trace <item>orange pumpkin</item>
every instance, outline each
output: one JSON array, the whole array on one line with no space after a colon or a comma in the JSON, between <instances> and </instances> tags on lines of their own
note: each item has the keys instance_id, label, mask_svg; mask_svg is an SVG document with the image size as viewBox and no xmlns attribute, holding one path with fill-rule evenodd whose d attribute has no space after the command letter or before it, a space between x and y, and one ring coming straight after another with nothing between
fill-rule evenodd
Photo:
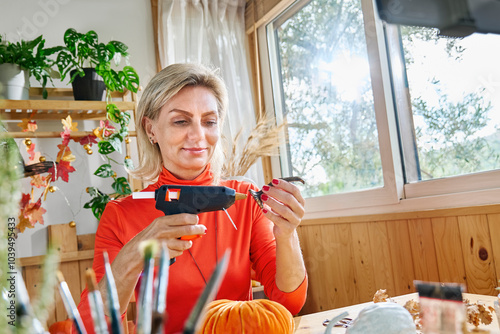
<instances>
[{"instance_id":1,"label":"orange pumpkin","mask_svg":"<svg viewBox=\"0 0 500 334\"><path fill-rule=\"evenodd\" d=\"M261 299L246 301L233 301L224 299L211 302L208 306L206 316L199 333L205 334L218 333L246 334L259 333L281 333L285 334L294 332L294 323L292 314L283 306L276 302L265 299Z\"/></svg>"},{"instance_id":2,"label":"orange pumpkin","mask_svg":"<svg viewBox=\"0 0 500 334\"><path fill-rule=\"evenodd\" d=\"M52 324L49 328L49 333L52 334L71 334L71 331L73 324L72 320L68 319L67 320L56 322Z\"/></svg>"}]
</instances>

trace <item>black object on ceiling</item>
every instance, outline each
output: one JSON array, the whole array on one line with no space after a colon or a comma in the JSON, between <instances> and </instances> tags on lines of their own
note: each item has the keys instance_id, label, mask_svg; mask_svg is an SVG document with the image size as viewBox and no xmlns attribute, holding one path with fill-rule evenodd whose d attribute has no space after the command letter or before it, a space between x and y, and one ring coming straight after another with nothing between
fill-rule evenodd
<instances>
[{"instance_id":1,"label":"black object on ceiling","mask_svg":"<svg viewBox=\"0 0 500 334\"><path fill-rule=\"evenodd\" d=\"M500 0L376 0L377 11L382 20L392 24L429 27L438 28L440 31L440 35L454 37L465 37L475 32L482 33L491 33L500 34Z\"/></svg>"}]
</instances>

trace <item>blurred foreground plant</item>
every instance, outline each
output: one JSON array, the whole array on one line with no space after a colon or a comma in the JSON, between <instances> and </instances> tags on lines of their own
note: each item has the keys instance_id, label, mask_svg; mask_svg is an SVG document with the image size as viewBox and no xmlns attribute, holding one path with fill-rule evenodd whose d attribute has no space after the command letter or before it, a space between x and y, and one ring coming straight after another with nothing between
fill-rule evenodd
<instances>
[{"instance_id":1,"label":"blurred foreground plant","mask_svg":"<svg viewBox=\"0 0 500 334\"><path fill-rule=\"evenodd\" d=\"M5 132L0 132L0 146L1 144L0 153L0 294L0 309L4 310L8 310L10 303L7 296L4 292L9 291L11 285L8 279L10 275L8 273L13 271L10 267L15 259L15 218L17 215L19 201L21 197L21 190L19 181L21 174L17 152L14 148L17 146L13 139L7 136ZM12 333L13 327L8 324L9 317L3 316L0 322L0 333ZM0 125L3 129L3 122Z\"/></svg>"}]
</instances>

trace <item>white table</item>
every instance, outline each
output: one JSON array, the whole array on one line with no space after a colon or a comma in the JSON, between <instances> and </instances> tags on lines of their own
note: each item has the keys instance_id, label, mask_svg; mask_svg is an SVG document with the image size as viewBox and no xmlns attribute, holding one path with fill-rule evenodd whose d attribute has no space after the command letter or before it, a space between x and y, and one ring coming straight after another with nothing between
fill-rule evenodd
<instances>
[{"instance_id":1,"label":"white table","mask_svg":"<svg viewBox=\"0 0 500 334\"><path fill-rule=\"evenodd\" d=\"M322 325L326 319L330 319L346 311L349 313L348 317L354 319L355 319L361 310L374 302L369 302L350 306L311 314L300 316L294 318L295 324L295 334L324 334L326 327ZM463 298L468 300L472 303L479 301L483 302L487 306L493 306L494 301L498 299L496 296L491 296L463 293ZM493 314L493 322L489 325L480 325L479 328L489 330L491 334L500 334L500 331L495 312ZM415 293L405 295L391 298L394 301L403 306L407 301L413 299L418 302L418 294ZM345 328L334 327L331 333L345 333ZM469 325L469 329L471 329L475 326Z\"/></svg>"}]
</instances>

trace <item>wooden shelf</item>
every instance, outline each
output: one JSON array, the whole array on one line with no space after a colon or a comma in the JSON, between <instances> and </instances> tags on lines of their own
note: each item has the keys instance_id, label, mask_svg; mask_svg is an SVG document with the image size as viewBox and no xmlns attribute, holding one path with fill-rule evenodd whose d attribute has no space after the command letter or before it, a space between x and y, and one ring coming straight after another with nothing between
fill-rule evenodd
<instances>
[{"instance_id":1,"label":"wooden shelf","mask_svg":"<svg viewBox=\"0 0 500 334\"><path fill-rule=\"evenodd\" d=\"M9 136L13 138L56 138L60 136L61 131L48 131L32 132L28 131L26 132L8 132ZM81 138L94 133L91 131L75 131L71 133L70 138ZM136 137L136 131L129 131L128 137ZM2 136L0 133L0 137Z\"/></svg>"},{"instance_id":2,"label":"wooden shelf","mask_svg":"<svg viewBox=\"0 0 500 334\"><path fill-rule=\"evenodd\" d=\"M73 102L73 92L71 88L46 88L48 93L48 99L53 101L56 96L56 100L60 98L72 100ZM124 99L126 96L130 100L136 99L135 96L136 93L126 90L123 93L119 92L111 92L111 98L117 98ZM41 87L30 87L29 92L29 96L34 98L38 100L42 99L42 91L43 91Z\"/></svg>"},{"instance_id":3,"label":"wooden shelf","mask_svg":"<svg viewBox=\"0 0 500 334\"><path fill-rule=\"evenodd\" d=\"M83 260L93 260L94 256L94 249L90 250L75 251L67 252L63 252L59 254L59 263L78 261ZM40 256L36 256L23 258L18 258L17 261L19 266L22 267L38 265L43 265L45 258L45 254Z\"/></svg>"},{"instance_id":4,"label":"wooden shelf","mask_svg":"<svg viewBox=\"0 0 500 334\"><path fill-rule=\"evenodd\" d=\"M72 90L67 88L47 88L49 99L41 99L42 88L30 88L30 100L0 100L0 117L4 120L21 120L25 118L37 120L59 120L70 115L73 120L101 120L106 119L106 107L107 103L104 101L74 101ZM113 92L111 95L112 102L122 111L127 111L131 110L135 112L136 106L136 94L129 91L123 93ZM116 98L121 99L116 102Z\"/></svg>"},{"instance_id":5,"label":"wooden shelf","mask_svg":"<svg viewBox=\"0 0 500 334\"><path fill-rule=\"evenodd\" d=\"M39 121L60 120L70 115L73 121L82 120L106 120L106 111L107 101L75 101L73 95L72 89L66 88L47 88L48 94L48 99L42 99L42 88L32 87L29 93L30 100L14 100L0 99L0 119L7 121L12 120L12 121L26 119ZM137 94L128 90L124 92L112 92L110 95L110 103L114 104L122 111L130 111L131 123L135 118L135 113L137 106ZM14 138L61 138L61 130L50 129L45 131L18 131L0 132L0 138L7 136ZM93 131L72 131L69 137L75 140L93 134ZM128 178L133 189L142 189L144 185L138 180ZM125 155L131 155L131 143L125 143ZM128 137L136 137L136 131L129 131ZM11 130L19 129L12 126Z\"/></svg>"},{"instance_id":6,"label":"wooden shelf","mask_svg":"<svg viewBox=\"0 0 500 334\"><path fill-rule=\"evenodd\" d=\"M100 120L106 118L106 102L102 101L75 101L53 100L0 100L0 115L5 120L20 120L24 118L29 118L39 120L56 120L66 118L69 114L75 120ZM136 102L120 101L112 101L121 111L131 110L135 110Z\"/></svg>"}]
</instances>

